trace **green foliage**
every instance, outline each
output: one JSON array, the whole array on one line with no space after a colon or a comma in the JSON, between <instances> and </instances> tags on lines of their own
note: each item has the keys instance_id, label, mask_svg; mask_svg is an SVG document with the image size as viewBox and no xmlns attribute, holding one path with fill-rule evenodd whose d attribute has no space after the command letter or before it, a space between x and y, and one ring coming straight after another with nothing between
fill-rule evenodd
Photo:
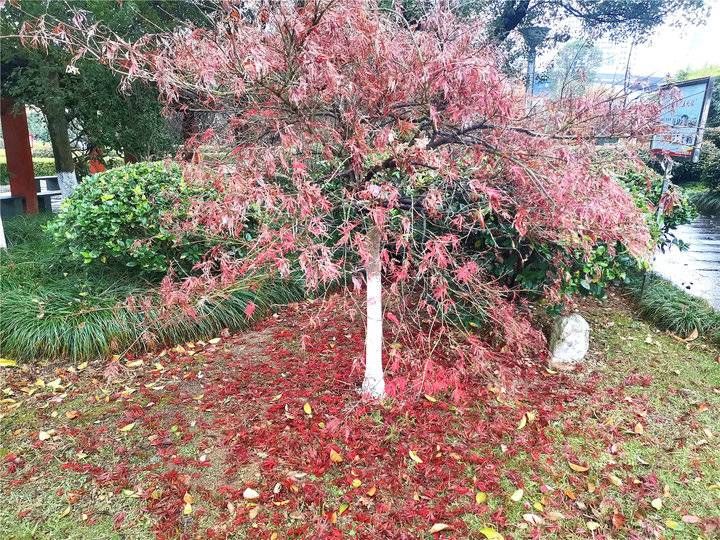
<instances>
[{"instance_id":1,"label":"green foliage","mask_svg":"<svg viewBox=\"0 0 720 540\"><path fill-rule=\"evenodd\" d=\"M661 197L663 181L659 175L647 167L640 170L630 170L617 179L632 196L637 207L644 212L654 238L658 245L666 245L673 242L672 230L683 224L689 223L696 217L697 213L688 196L681 187L673 184L669 187L673 192L675 203L670 213L661 215L659 219L655 216L655 209Z\"/></svg>"},{"instance_id":2,"label":"green foliage","mask_svg":"<svg viewBox=\"0 0 720 540\"><path fill-rule=\"evenodd\" d=\"M705 131L705 136L701 146L700 158L697 164L690 161L679 162L673 169L673 177L674 181L683 183L699 181L704 183L709 189L720 191L720 128L710 128Z\"/></svg>"},{"instance_id":3,"label":"green foliage","mask_svg":"<svg viewBox=\"0 0 720 540\"><path fill-rule=\"evenodd\" d=\"M56 170L55 163L53 158L35 157L33 159L34 176L51 176L56 174ZM7 185L9 182L9 177L6 159L4 155L0 157L0 185Z\"/></svg>"},{"instance_id":4,"label":"green foliage","mask_svg":"<svg viewBox=\"0 0 720 540\"><path fill-rule=\"evenodd\" d=\"M667 330L685 338L696 331L701 335L705 335L720 344L720 314L705 300L694 296L687 293L670 282L653 273L647 273L644 291L642 285L643 276L634 276L631 287L641 314L661 329Z\"/></svg>"},{"instance_id":5,"label":"green foliage","mask_svg":"<svg viewBox=\"0 0 720 540\"><path fill-rule=\"evenodd\" d=\"M71 198L66 202L60 215L50 228L56 239L76 259L88 264L118 263L151 274L165 274L171 266L189 271L210 246L201 236L191 233L179 233L177 226L186 218L192 199L211 196L210 192L203 193L184 182L179 168L175 165L168 167L161 163L140 163L117 168L90 177L81 183Z\"/></svg>"}]
</instances>

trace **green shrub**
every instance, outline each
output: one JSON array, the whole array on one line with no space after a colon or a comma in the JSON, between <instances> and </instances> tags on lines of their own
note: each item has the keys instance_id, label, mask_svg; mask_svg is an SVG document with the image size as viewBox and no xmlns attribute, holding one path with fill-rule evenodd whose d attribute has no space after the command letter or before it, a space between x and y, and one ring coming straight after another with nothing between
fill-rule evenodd
<instances>
[{"instance_id":1,"label":"green shrub","mask_svg":"<svg viewBox=\"0 0 720 540\"><path fill-rule=\"evenodd\" d=\"M704 139L701 146L700 158L698 162L684 161L677 162L673 170L673 181L680 183L700 181L704 183L710 190L720 190L720 128L707 128L705 132Z\"/></svg>"},{"instance_id":2,"label":"green shrub","mask_svg":"<svg viewBox=\"0 0 720 540\"><path fill-rule=\"evenodd\" d=\"M46 157L34 157L33 162L34 172L35 176L52 176L56 174L55 162L52 157L44 158ZM4 154L0 160L0 185L7 185L9 182L9 177L6 160Z\"/></svg>"},{"instance_id":3,"label":"green shrub","mask_svg":"<svg viewBox=\"0 0 720 540\"><path fill-rule=\"evenodd\" d=\"M203 237L194 233L180 233L178 225L186 220L192 198L213 196L211 192L190 187L184 182L179 168L175 165L167 167L161 163L139 163L110 170L87 178L80 184L71 198L66 201L58 218L49 226L56 240L64 246L73 257L88 264L118 263L151 274L165 273L171 266L189 270L209 248Z\"/></svg>"}]
</instances>

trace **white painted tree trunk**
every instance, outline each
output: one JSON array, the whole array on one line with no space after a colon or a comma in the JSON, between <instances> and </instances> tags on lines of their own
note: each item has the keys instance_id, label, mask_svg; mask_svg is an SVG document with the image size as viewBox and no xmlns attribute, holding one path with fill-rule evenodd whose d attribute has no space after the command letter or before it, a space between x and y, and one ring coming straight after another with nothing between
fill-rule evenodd
<instances>
[{"instance_id":1,"label":"white painted tree trunk","mask_svg":"<svg viewBox=\"0 0 720 540\"><path fill-rule=\"evenodd\" d=\"M57 174L59 186L61 194L63 200L66 198L71 196L77 186L77 180L76 175L74 171L66 171L64 172L58 171Z\"/></svg>"},{"instance_id":2,"label":"white painted tree trunk","mask_svg":"<svg viewBox=\"0 0 720 540\"><path fill-rule=\"evenodd\" d=\"M380 230L374 226L368 233L368 242L369 258L366 269L367 293L366 359L364 380L362 386L362 392L376 398L383 397L385 390L384 376L382 362L382 347L383 341L382 318L382 305L381 262L380 258L381 240Z\"/></svg>"}]
</instances>

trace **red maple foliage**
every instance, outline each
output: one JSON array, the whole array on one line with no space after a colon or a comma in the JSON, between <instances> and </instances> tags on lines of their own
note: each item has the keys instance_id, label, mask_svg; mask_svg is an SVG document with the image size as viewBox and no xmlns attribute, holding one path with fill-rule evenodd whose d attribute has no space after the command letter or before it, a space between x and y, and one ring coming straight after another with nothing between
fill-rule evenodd
<instances>
[{"instance_id":1,"label":"red maple foliage","mask_svg":"<svg viewBox=\"0 0 720 540\"><path fill-rule=\"evenodd\" d=\"M644 138L656 129L657 104L626 100L626 96L593 91L584 96L528 103L520 82L502 72L500 56L486 40L480 23L459 20L441 9L411 28L396 14L385 12L372 2L356 0L315 0L263 7L256 18L242 14L232 2L220 2L208 28L181 28L171 34L149 35L129 44L77 12L73 27L43 18L23 28L24 42L39 46L53 42L68 45L78 58L91 56L123 73L126 81L141 77L156 83L169 109L212 112L213 126L186 141L191 150L212 144L228 150L221 158L194 159L184 165L187 181L213 183L222 197L195 207L193 225L234 237L241 250L214 250L194 275L180 283L165 282L166 296L191 309L192 297L209 286L221 286L247 273L271 269L286 277L298 266L309 288L344 282L361 289L369 254L367 232L379 230L385 293L391 296L387 319L396 335L412 335L429 360L393 355L389 361L412 363L423 385L458 379L465 366L441 377L435 346L467 313L484 314L504 351L523 356L542 349L542 336L520 316L514 293L488 270L488 262L500 256L492 241L494 229L509 228L520 239L554 246L557 277L547 286L546 294L557 299L564 264L602 242L612 247L621 242L632 254L642 254L649 244L648 230L632 199L614 179L623 159L598 160L597 137ZM463 354L480 361L490 350L474 338L464 345Z\"/></svg>"}]
</instances>

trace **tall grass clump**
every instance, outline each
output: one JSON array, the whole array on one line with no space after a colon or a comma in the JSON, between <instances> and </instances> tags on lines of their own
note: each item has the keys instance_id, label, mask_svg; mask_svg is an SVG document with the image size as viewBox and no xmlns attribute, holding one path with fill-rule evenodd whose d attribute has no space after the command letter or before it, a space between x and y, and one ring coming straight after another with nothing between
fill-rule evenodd
<instances>
[{"instance_id":1,"label":"tall grass clump","mask_svg":"<svg viewBox=\"0 0 720 540\"><path fill-rule=\"evenodd\" d=\"M706 300L689 294L665 279L653 273L648 273L644 289L642 286L642 277L638 277L631 282L631 290L641 315L660 328L685 338L697 331L699 335L707 337L720 344L720 312L716 311Z\"/></svg>"},{"instance_id":2,"label":"tall grass clump","mask_svg":"<svg viewBox=\"0 0 720 540\"><path fill-rule=\"evenodd\" d=\"M700 213L707 215L720 215L720 190L708 190L693 193L690 197L692 203Z\"/></svg>"},{"instance_id":3,"label":"tall grass clump","mask_svg":"<svg viewBox=\"0 0 720 540\"><path fill-rule=\"evenodd\" d=\"M195 301L196 315L192 316L178 309L163 307L157 293L157 282L147 280L142 273L121 265L102 265L86 264L67 255L63 248L46 228L49 216L21 216L7 220L6 229L9 249L0 253L0 356L27 361L43 359L52 361L88 359L131 351L143 351L151 348L216 336L225 328L237 330L247 327L249 321L245 310L250 301L256 305L256 317L266 313L273 307L302 299L303 285L299 279L279 280L259 275L245 277L226 289L217 290ZM144 310L132 309L127 301L129 297L151 299L151 307Z\"/></svg>"}]
</instances>

